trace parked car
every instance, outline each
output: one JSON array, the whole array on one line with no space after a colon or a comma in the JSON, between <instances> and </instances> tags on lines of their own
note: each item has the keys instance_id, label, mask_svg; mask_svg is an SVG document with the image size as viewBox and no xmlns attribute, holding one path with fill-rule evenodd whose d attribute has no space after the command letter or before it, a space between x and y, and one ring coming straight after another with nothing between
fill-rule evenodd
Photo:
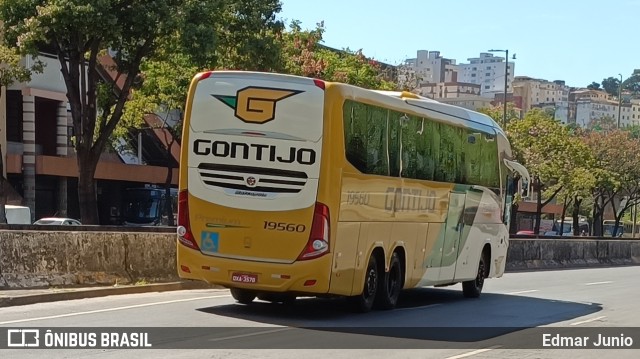
<instances>
[{"instance_id":1,"label":"parked car","mask_svg":"<svg viewBox=\"0 0 640 359\"><path fill-rule=\"evenodd\" d=\"M75 219L70 218L50 217L45 217L47 218L42 218L34 222L35 225L81 225L81 222Z\"/></svg>"}]
</instances>

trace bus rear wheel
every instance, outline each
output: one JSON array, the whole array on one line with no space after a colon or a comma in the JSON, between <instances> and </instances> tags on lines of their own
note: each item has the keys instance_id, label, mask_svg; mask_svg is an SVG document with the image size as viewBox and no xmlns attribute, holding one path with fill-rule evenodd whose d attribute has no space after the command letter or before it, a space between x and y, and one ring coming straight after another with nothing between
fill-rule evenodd
<instances>
[{"instance_id":1,"label":"bus rear wheel","mask_svg":"<svg viewBox=\"0 0 640 359\"><path fill-rule=\"evenodd\" d=\"M483 252L479 261L477 275L475 279L468 281L462 283L463 291L463 295L468 298L475 298L479 297L482 291L485 278L486 278L486 270L488 263L487 252Z\"/></svg>"},{"instance_id":2,"label":"bus rear wheel","mask_svg":"<svg viewBox=\"0 0 640 359\"><path fill-rule=\"evenodd\" d=\"M401 291L403 286L403 278L400 257L397 252L394 252L390 260L389 271L385 273L379 287L376 300L376 306L380 309L387 310L395 308Z\"/></svg>"},{"instance_id":3,"label":"bus rear wheel","mask_svg":"<svg viewBox=\"0 0 640 359\"><path fill-rule=\"evenodd\" d=\"M256 297L256 293L253 292L249 290L236 288L231 288L230 291L233 298L238 302L242 304L249 304L253 302L253 301Z\"/></svg>"},{"instance_id":4,"label":"bus rear wheel","mask_svg":"<svg viewBox=\"0 0 640 359\"><path fill-rule=\"evenodd\" d=\"M377 261L375 255L370 256L365 275L365 279L363 289L360 295L349 297L352 306L355 311L363 313L371 311L375 301L380 281Z\"/></svg>"}]
</instances>

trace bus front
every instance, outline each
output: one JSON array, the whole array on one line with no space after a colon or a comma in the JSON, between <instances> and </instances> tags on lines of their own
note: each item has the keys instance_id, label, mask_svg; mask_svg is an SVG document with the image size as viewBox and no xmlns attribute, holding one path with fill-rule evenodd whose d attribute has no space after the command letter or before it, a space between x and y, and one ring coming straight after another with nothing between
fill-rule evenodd
<instances>
[{"instance_id":1,"label":"bus front","mask_svg":"<svg viewBox=\"0 0 640 359\"><path fill-rule=\"evenodd\" d=\"M223 71L198 74L192 81L189 91L183 131L178 206L178 222L177 267L180 278L200 280L229 287L236 298L250 298L262 292L324 293L328 292L331 267L329 209L318 194L323 132L324 83L318 80L275 74Z\"/></svg>"}]
</instances>

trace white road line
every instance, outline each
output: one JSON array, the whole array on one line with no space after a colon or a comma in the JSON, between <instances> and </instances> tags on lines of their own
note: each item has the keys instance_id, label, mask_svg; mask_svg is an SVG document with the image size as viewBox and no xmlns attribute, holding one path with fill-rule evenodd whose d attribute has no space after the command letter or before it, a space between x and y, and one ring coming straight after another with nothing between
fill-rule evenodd
<instances>
[{"instance_id":1,"label":"white road line","mask_svg":"<svg viewBox=\"0 0 640 359\"><path fill-rule=\"evenodd\" d=\"M607 317L605 316L601 316L599 317L598 317L582 321L571 323L569 324L572 326L583 324L599 320Z\"/></svg>"},{"instance_id":2,"label":"white road line","mask_svg":"<svg viewBox=\"0 0 640 359\"><path fill-rule=\"evenodd\" d=\"M458 359L467 357L482 353L496 349L501 347L500 345L496 345L488 348L480 349L466 353L465 353L458 355L445 358L446 359Z\"/></svg>"},{"instance_id":3,"label":"white road line","mask_svg":"<svg viewBox=\"0 0 640 359\"><path fill-rule=\"evenodd\" d=\"M398 308L394 309L394 311L412 310L419 309L424 309L432 307L434 307L442 305L443 304L437 303L435 304L433 304L421 306L416 307Z\"/></svg>"},{"instance_id":4,"label":"white road line","mask_svg":"<svg viewBox=\"0 0 640 359\"><path fill-rule=\"evenodd\" d=\"M289 330L293 329L295 328L286 327L285 328L281 328L251 333L235 335L234 336L230 336L219 338L210 339L207 341L213 341L211 342L226 340L233 339L242 338L259 335L272 333Z\"/></svg>"},{"instance_id":5,"label":"white road line","mask_svg":"<svg viewBox=\"0 0 640 359\"><path fill-rule=\"evenodd\" d=\"M594 285L605 284L614 283L611 281L603 281L601 282L597 282L587 283L584 285Z\"/></svg>"},{"instance_id":6,"label":"white road line","mask_svg":"<svg viewBox=\"0 0 640 359\"><path fill-rule=\"evenodd\" d=\"M31 318L0 322L0 325L26 322L59 318L91 314L138 308L159 305L193 301L200 300L216 298L230 297L232 295L214 295L216 296L211 296L191 298L174 300L168 301L156 302L134 305L110 308L90 311L69 313L65 314L55 315L43 317Z\"/></svg>"},{"instance_id":7,"label":"white road line","mask_svg":"<svg viewBox=\"0 0 640 359\"><path fill-rule=\"evenodd\" d=\"M505 294L510 295L522 294L529 293L538 292L538 290L525 290L523 291L519 291L507 293Z\"/></svg>"}]
</instances>

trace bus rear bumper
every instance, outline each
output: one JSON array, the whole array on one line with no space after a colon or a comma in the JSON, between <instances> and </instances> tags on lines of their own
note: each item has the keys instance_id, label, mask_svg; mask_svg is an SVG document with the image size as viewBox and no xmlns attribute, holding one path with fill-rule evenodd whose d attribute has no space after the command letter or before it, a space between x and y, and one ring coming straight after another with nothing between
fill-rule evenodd
<instances>
[{"instance_id":1,"label":"bus rear bumper","mask_svg":"<svg viewBox=\"0 0 640 359\"><path fill-rule=\"evenodd\" d=\"M178 244L177 253L177 269L179 278L204 281L210 284L218 285L230 288L240 288L253 290L259 292L267 292L309 294L315 295L328 293L330 281L331 255L327 254L319 258L306 261L298 261L288 264L251 261L208 256L204 255L200 252Z\"/></svg>"}]
</instances>

